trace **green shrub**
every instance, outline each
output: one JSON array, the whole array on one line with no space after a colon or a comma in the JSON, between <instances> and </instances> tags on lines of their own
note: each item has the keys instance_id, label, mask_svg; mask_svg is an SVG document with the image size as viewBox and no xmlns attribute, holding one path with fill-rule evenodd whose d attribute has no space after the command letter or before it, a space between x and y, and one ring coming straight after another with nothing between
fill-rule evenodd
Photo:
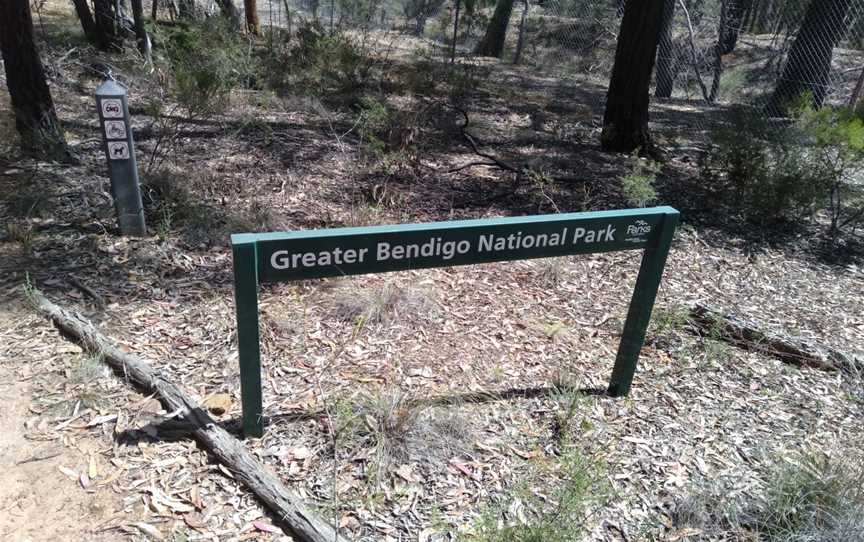
<instances>
[{"instance_id":1,"label":"green shrub","mask_svg":"<svg viewBox=\"0 0 864 542\"><path fill-rule=\"evenodd\" d=\"M422 47L415 50L410 65L406 67L400 75L407 88L413 93L423 95L432 95L436 92L446 94L450 101L458 104L480 87L481 83L489 79L491 69L475 61L463 60L454 65L449 62L450 53L449 49L437 50L427 47Z\"/></svg>"},{"instance_id":2,"label":"green shrub","mask_svg":"<svg viewBox=\"0 0 864 542\"><path fill-rule=\"evenodd\" d=\"M748 221L764 227L809 218L822 211L828 214L828 232L833 239L845 228L858 226L864 214L864 188L859 178L864 171L864 123L860 114L847 109L824 108L817 111L806 108L798 108L793 122L764 119L750 112L737 111L729 124L714 133L712 149L701 165L711 201L735 212Z\"/></svg>"},{"instance_id":3,"label":"green shrub","mask_svg":"<svg viewBox=\"0 0 864 542\"><path fill-rule=\"evenodd\" d=\"M731 122L714 133L712 149L702 165L703 176L708 184L708 191L715 203L736 211L746 220L764 226L795 220L810 216L817 210L827 194L825 183L813 174L800 150L800 133L791 125L781 125L741 110L733 114Z\"/></svg>"},{"instance_id":4,"label":"green shrub","mask_svg":"<svg viewBox=\"0 0 864 542\"><path fill-rule=\"evenodd\" d=\"M385 103L369 96L363 96L359 102L360 113L358 121L358 131L361 138L361 144L364 150L375 157L382 157L387 149L387 132L393 116Z\"/></svg>"},{"instance_id":5,"label":"green shrub","mask_svg":"<svg viewBox=\"0 0 864 542\"><path fill-rule=\"evenodd\" d=\"M808 148L805 155L811 169L823 179L828 191L827 211L830 223L829 230L830 237L835 237L848 226L857 226L864 214L864 181L861 177L864 172L864 111L856 111L848 108L840 109L824 108L816 111L809 107L799 110L796 126L803 134Z\"/></svg>"},{"instance_id":6,"label":"green shrub","mask_svg":"<svg viewBox=\"0 0 864 542\"><path fill-rule=\"evenodd\" d=\"M212 18L204 22L182 27L177 31L171 33L167 41L166 50L167 59L173 72L177 100L186 109L190 116L198 116L221 113L227 105L231 90L242 85L250 85L255 79L254 67L258 64L253 60L249 45L220 18Z\"/></svg>"},{"instance_id":7,"label":"green shrub","mask_svg":"<svg viewBox=\"0 0 864 542\"><path fill-rule=\"evenodd\" d=\"M623 196L630 205L638 207L643 207L655 201L657 196L654 186L656 175L660 172L661 164L645 158L640 158L637 151L632 157L632 167L631 172L621 178L621 184Z\"/></svg>"},{"instance_id":8,"label":"green shrub","mask_svg":"<svg viewBox=\"0 0 864 542\"><path fill-rule=\"evenodd\" d=\"M274 89L295 94L320 96L345 95L353 95L360 92L370 83L377 61L371 51L361 42L344 32L328 33L318 21L305 23L270 57L269 82Z\"/></svg>"},{"instance_id":9,"label":"green shrub","mask_svg":"<svg viewBox=\"0 0 864 542\"><path fill-rule=\"evenodd\" d=\"M573 450L569 450L552 468L541 470L555 470L562 481L557 486L547 491L548 484L536 479L534 484L528 482L500 507L487 510L478 523L475 534L467 539L476 542L569 542L583 539L586 535L587 520L593 507L604 504L609 496L609 490L601 469ZM542 494L530 489L531 485L541 487Z\"/></svg>"}]
</instances>

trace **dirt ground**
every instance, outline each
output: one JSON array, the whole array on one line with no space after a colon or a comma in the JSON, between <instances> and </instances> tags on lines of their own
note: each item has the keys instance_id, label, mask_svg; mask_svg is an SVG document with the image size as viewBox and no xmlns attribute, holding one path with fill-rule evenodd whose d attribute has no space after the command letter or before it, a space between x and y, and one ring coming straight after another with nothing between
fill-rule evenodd
<instances>
[{"instance_id":1,"label":"dirt ground","mask_svg":"<svg viewBox=\"0 0 864 542\"><path fill-rule=\"evenodd\" d=\"M262 288L260 297L266 436L245 441L250 451L353 540L470 540L482 520L516 523L555 497L576 462L598 490L580 519L590 540L619 541L701 539L675 521L676 505L708 483L729 498L756 498L769 482L775 466L808 449L843 455L864 446L864 393L859 375L802 368L692 332L680 312L698 301L754 319L767 329L824 343L854 355L864 350L864 268L857 258L825 260L812 229L773 238L717 219L680 194L699 184L697 127L718 121L725 111L674 100L653 106L653 127L670 155L658 179L661 203L677 204L685 214L667 266L652 326L630 397L616 400L601 393L607 382L639 261L637 253L619 253L292 283ZM347 136L355 119L351 110L329 109L315 100L248 90L236 91L226 114L204 119L149 115L147 105L157 83L118 61L120 80L128 84L151 234L138 240L117 236L91 99L97 81L89 52L61 50L49 54L54 97L80 165L71 166L0 156L0 217L7 227L0 242L0 511L0 537L7 539L286 540L261 505L186 435L171 428L169 413L64 339L27 306L25 284L33 285L54 301L79 311L124 349L145 359L200 402L221 393L232 400L218 422L233 428L241 415L229 233L240 229L286 230L623 208L619 178L632 169L632 157L602 154L596 145L604 89L588 81L560 80L526 68L488 64L489 73L468 102L473 133L484 149L505 160L528 162L567 182L537 182L491 167L452 170L477 158L459 134L460 114L452 108L436 109L415 163L394 171L366 161L358 139ZM427 104L418 97L402 96L410 105Z\"/></svg>"},{"instance_id":2,"label":"dirt ground","mask_svg":"<svg viewBox=\"0 0 864 542\"><path fill-rule=\"evenodd\" d=\"M0 395L3 405L0 415L0 508L0 537L6 540L32 541L43 540L108 540L114 537L105 534L94 535L92 527L108 520L122 507L122 498L108 489L84 491L78 479L71 478L66 472L81 472L86 469L89 455L99 450L94 442L86 441L73 448L51 441L32 441L27 438L25 424L31 402L31 388L6 364L0 367ZM88 518L82 523L79 518Z\"/></svg>"}]
</instances>

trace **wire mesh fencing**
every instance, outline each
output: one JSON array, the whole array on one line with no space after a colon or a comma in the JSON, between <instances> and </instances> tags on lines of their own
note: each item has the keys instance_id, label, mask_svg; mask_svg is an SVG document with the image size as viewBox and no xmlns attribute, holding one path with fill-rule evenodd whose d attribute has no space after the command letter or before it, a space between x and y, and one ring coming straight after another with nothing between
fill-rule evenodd
<instances>
[{"instance_id":1,"label":"wire mesh fencing","mask_svg":"<svg viewBox=\"0 0 864 542\"><path fill-rule=\"evenodd\" d=\"M750 106L757 115L770 116L777 113L771 102L784 94L789 100L807 96L817 105L841 105L859 102L864 84L864 0L665 0L663 20L651 91L654 104L675 104L696 108ZM625 0L514 0L501 62L522 64L547 77L558 77L565 83L606 88L614 62L617 38ZM459 55L469 55L482 36L495 8L494 2L455 0L268 0L258 5L262 24L275 28L290 28L313 21L328 30L380 30L412 36L423 44L445 50L454 45ZM601 91L588 106L602 111L604 95Z\"/></svg>"}]
</instances>

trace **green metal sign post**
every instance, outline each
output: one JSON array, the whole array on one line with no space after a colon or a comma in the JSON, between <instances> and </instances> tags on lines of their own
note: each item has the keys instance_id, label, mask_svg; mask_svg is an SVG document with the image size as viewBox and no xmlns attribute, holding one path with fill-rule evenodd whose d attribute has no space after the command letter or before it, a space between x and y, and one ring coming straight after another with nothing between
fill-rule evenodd
<instances>
[{"instance_id":1,"label":"green metal sign post","mask_svg":"<svg viewBox=\"0 0 864 542\"><path fill-rule=\"evenodd\" d=\"M248 437L261 437L264 429L257 295L258 284L324 277L363 274L614 251L644 249L641 263L608 389L610 396L623 396L629 392L662 274L679 216L678 211L670 207L432 223L318 230L296 232L231 235L232 242L244 434Z\"/></svg>"}]
</instances>

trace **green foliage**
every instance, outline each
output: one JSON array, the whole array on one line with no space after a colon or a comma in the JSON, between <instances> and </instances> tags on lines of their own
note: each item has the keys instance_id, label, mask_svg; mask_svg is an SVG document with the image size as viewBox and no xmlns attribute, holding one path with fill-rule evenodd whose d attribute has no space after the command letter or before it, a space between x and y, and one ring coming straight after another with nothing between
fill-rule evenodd
<instances>
[{"instance_id":1,"label":"green foliage","mask_svg":"<svg viewBox=\"0 0 864 542\"><path fill-rule=\"evenodd\" d=\"M149 222L155 226L157 236L163 241L167 239L175 229L182 230L183 239L190 245L209 245L227 241L230 233L263 231L272 230L272 217L269 208L254 200L245 208L234 207L231 213L221 207L209 205L194 194L205 183L212 183L212 179L196 175L182 175L167 169L159 169L149 173L144 177L142 185L142 198Z\"/></svg>"},{"instance_id":2,"label":"green foliage","mask_svg":"<svg viewBox=\"0 0 864 542\"><path fill-rule=\"evenodd\" d=\"M747 221L763 226L768 226L812 216L827 194L827 183L810 168L805 155L801 152L799 135L793 126L781 125L748 112L736 111L729 124L716 131L713 137L714 146L702 165L702 172L706 182L709 196L714 203L727 207Z\"/></svg>"},{"instance_id":3,"label":"green foliage","mask_svg":"<svg viewBox=\"0 0 864 542\"><path fill-rule=\"evenodd\" d=\"M477 62L464 61L453 64L449 63L449 51L443 56L437 55L435 50L428 48L418 48L414 53L410 70L406 70L403 77L407 87L414 93L422 95L431 95L436 92L445 93L450 101L457 104L461 103L479 87L482 81L488 80L492 69Z\"/></svg>"},{"instance_id":4,"label":"green foliage","mask_svg":"<svg viewBox=\"0 0 864 542\"><path fill-rule=\"evenodd\" d=\"M159 218L155 226L157 235L160 241L164 241L167 240L171 232L173 224L173 212L170 206L165 205L161 207Z\"/></svg>"},{"instance_id":5,"label":"green foliage","mask_svg":"<svg viewBox=\"0 0 864 542\"><path fill-rule=\"evenodd\" d=\"M769 226L809 218L821 211L827 212L829 221L828 232L833 239L847 226L857 227L864 215L864 191L858 179L864 171L864 123L860 114L848 109L824 108L816 111L807 106L798 106L792 123L764 119L751 113L738 111L729 124L714 134L714 146L702 165L703 174L709 183L708 192L713 201L736 211L746 220L762 226ZM804 95L800 103L805 104L810 102Z\"/></svg>"},{"instance_id":6,"label":"green foliage","mask_svg":"<svg viewBox=\"0 0 864 542\"><path fill-rule=\"evenodd\" d=\"M173 72L177 100L191 116L218 114L227 106L231 90L241 85L248 85L256 78L254 67L258 64L253 60L249 45L220 18L212 18L200 23L182 27L168 35L166 50L167 59Z\"/></svg>"},{"instance_id":7,"label":"green foliage","mask_svg":"<svg viewBox=\"0 0 864 542\"><path fill-rule=\"evenodd\" d=\"M817 110L807 107L798 111L796 127L803 135L807 149L805 154L809 166L823 181L827 186L827 209L830 221L829 234L834 238L847 226L857 226L864 214L864 188L861 181L861 176L864 172L864 111L856 111L849 108L839 109L825 108Z\"/></svg>"},{"instance_id":8,"label":"green foliage","mask_svg":"<svg viewBox=\"0 0 864 542\"><path fill-rule=\"evenodd\" d=\"M555 402L557 403L556 408L553 413L553 432L559 445L563 447L571 446L573 442L573 427L578 413L584 408L585 396L577 390L569 388L560 388L554 395ZM591 422L583 419L581 425Z\"/></svg>"},{"instance_id":9,"label":"green foliage","mask_svg":"<svg viewBox=\"0 0 864 542\"><path fill-rule=\"evenodd\" d=\"M791 464L784 465L777 473L767 491L765 504L757 509L756 528L771 540L803 539L808 534L812 539L831 540L852 540L838 535L860 536L864 525L864 489L860 483L864 476L861 464L817 452L803 455ZM846 521L854 520L857 525L847 525ZM844 527L856 527L847 531Z\"/></svg>"},{"instance_id":10,"label":"green foliage","mask_svg":"<svg viewBox=\"0 0 864 542\"><path fill-rule=\"evenodd\" d=\"M669 308L657 307L653 310L649 326L649 335L660 335L675 331L681 330L688 324L690 317L688 309L681 305L675 305Z\"/></svg>"},{"instance_id":11,"label":"green foliage","mask_svg":"<svg viewBox=\"0 0 864 542\"><path fill-rule=\"evenodd\" d=\"M586 523L592 508L603 504L608 500L609 490L601 469L574 450L570 450L556 462L540 467L530 478L553 474L558 476L561 482L546 495L542 495L528 489L530 482L526 482L500 506L491 508L485 512L477 524L475 534L466 538L473 542L570 542L583 539L586 534ZM540 480L534 480L536 486L544 486Z\"/></svg>"},{"instance_id":12,"label":"green foliage","mask_svg":"<svg viewBox=\"0 0 864 542\"><path fill-rule=\"evenodd\" d=\"M25 299L31 308L35 310L38 310L40 303L40 299L42 295L41 291L34 285L30 276L29 272L25 272L25 281L23 287L23 291Z\"/></svg>"},{"instance_id":13,"label":"green foliage","mask_svg":"<svg viewBox=\"0 0 864 542\"><path fill-rule=\"evenodd\" d=\"M328 33L318 21L305 23L297 29L296 34L278 46L269 59L269 83L275 89L295 94L328 97L335 95L342 96L347 95L352 96L360 92L369 85L377 62L371 52L364 44L347 33L342 32Z\"/></svg>"},{"instance_id":14,"label":"green foliage","mask_svg":"<svg viewBox=\"0 0 864 542\"><path fill-rule=\"evenodd\" d=\"M358 131L361 138L361 144L368 153L377 157L383 156L387 148L386 135L392 117L391 112L384 103L370 96L363 96L360 100L359 105L360 113L358 121Z\"/></svg>"},{"instance_id":15,"label":"green foliage","mask_svg":"<svg viewBox=\"0 0 864 542\"><path fill-rule=\"evenodd\" d=\"M368 446L374 450L373 461L367 474L371 481L381 484L385 481L391 464L407 460L408 445L417 434L421 415L425 408L400 389L385 389L337 402L330 411L333 435L336 445L352 448L358 446Z\"/></svg>"},{"instance_id":16,"label":"green foliage","mask_svg":"<svg viewBox=\"0 0 864 542\"><path fill-rule=\"evenodd\" d=\"M621 178L621 185L623 196L629 204L638 207L644 207L656 200L657 194L654 185L657 173L661 171L661 164L645 158L640 158L637 151L632 156L632 167L631 172Z\"/></svg>"}]
</instances>

